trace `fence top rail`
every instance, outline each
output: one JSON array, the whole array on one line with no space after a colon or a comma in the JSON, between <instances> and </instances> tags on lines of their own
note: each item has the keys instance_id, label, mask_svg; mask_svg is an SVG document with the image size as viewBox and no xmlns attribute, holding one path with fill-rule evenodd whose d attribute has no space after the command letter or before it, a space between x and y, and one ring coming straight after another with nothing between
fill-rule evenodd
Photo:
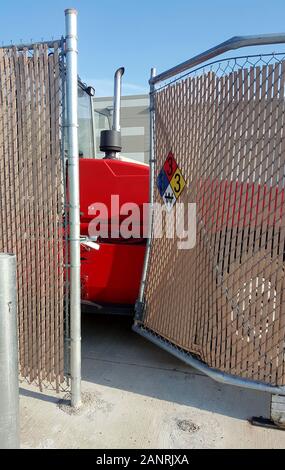
<instances>
[{"instance_id":1,"label":"fence top rail","mask_svg":"<svg viewBox=\"0 0 285 470\"><path fill-rule=\"evenodd\" d=\"M62 38L58 39L57 39L50 41L42 41L26 44L20 43L22 44L14 44L12 43L8 45L0 45L0 49L10 49L15 48L19 51L23 51L25 49L29 50L33 50L35 46L43 45L47 45L49 49L50 48L53 48L55 44L59 44L62 42Z\"/></svg>"},{"instance_id":2,"label":"fence top rail","mask_svg":"<svg viewBox=\"0 0 285 470\"><path fill-rule=\"evenodd\" d=\"M236 36L205 51L157 75L149 80L149 85L154 85L160 82L168 79L176 75L194 67L215 57L231 50L253 46L285 43L285 33L275 33L271 34L265 34L245 36Z\"/></svg>"}]
</instances>

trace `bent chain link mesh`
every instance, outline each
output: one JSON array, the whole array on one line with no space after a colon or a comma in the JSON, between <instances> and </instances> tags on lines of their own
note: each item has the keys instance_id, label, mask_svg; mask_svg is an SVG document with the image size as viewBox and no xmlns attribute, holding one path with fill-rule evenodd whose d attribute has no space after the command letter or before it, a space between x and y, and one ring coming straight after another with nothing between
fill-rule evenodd
<instances>
[{"instance_id":1,"label":"bent chain link mesh","mask_svg":"<svg viewBox=\"0 0 285 470\"><path fill-rule=\"evenodd\" d=\"M194 354L210 366L234 375L274 385L285 385L284 352L285 326L284 277L284 251L285 229L284 203L285 161L285 108L284 103L285 53L228 59L214 62L163 85L154 93L155 111L155 132L156 178L169 152L172 151L187 184L178 202L196 203L197 219L197 238L195 248L187 250L177 250L178 238L170 239L164 233L161 239L153 239L145 295L144 326L185 350ZM162 202L155 184L155 202ZM158 222L154 215L154 226Z\"/></svg>"},{"instance_id":2,"label":"bent chain link mesh","mask_svg":"<svg viewBox=\"0 0 285 470\"><path fill-rule=\"evenodd\" d=\"M41 386L51 384L59 389L64 380L64 286L65 282L64 263L63 215L64 193L63 166L61 160L62 94L63 90L62 67L63 56L60 44L55 43L53 48L44 45L35 45L32 50L25 49L21 51L14 47L0 49L0 208L1 221L0 232L0 250L17 254L19 351L20 375L30 382L36 382Z\"/></svg>"}]
</instances>

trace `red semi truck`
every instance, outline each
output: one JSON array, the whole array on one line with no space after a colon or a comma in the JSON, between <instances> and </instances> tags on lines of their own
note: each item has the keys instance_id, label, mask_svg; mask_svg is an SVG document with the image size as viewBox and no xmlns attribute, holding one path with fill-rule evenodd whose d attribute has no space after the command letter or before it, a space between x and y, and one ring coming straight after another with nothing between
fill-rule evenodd
<instances>
[{"instance_id":1,"label":"red semi truck","mask_svg":"<svg viewBox=\"0 0 285 470\"><path fill-rule=\"evenodd\" d=\"M114 100L113 123L112 129L102 131L101 135L100 150L105 152L105 156L102 160L95 157L95 135L93 123L94 112L92 106L92 95L89 88L79 85L79 144L80 160L79 164L80 174L80 222L82 242L81 247L81 289L82 303L100 312L109 311L132 310L138 295L144 259L146 244L146 240L143 236L144 225L143 212L143 204L147 203L149 198L149 169L148 165L133 161L124 161L123 157L116 158L121 149L120 130L120 110L121 78L124 72L123 68L116 70ZM134 203L139 207L140 216L136 222L140 227L140 237L123 238L119 233L115 238L111 232L119 232L119 227L127 214L122 215L121 210L125 203ZM91 206L97 203L105 204L107 210L104 215L100 217L100 224L105 225L105 235L93 238L89 231L96 216ZM116 196L116 208L111 201Z\"/></svg>"}]
</instances>

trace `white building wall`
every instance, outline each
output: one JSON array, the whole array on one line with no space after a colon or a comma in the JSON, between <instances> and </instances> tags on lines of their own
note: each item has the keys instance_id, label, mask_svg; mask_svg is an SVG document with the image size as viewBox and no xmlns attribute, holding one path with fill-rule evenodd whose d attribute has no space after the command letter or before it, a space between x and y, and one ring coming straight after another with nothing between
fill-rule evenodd
<instances>
[{"instance_id":1,"label":"white building wall","mask_svg":"<svg viewBox=\"0 0 285 470\"><path fill-rule=\"evenodd\" d=\"M122 147L122 156L142 162L148 163L149 157L149 99L148 95L133 95L122 97L121 106L121 125ZM101 130L110 128L112 120L113 97L108 97L96 98L95 96L94 100L96 139L96 156L101 158L105 155L99 150L100 140L100 134Z\"/></svg>"}]
</instances>

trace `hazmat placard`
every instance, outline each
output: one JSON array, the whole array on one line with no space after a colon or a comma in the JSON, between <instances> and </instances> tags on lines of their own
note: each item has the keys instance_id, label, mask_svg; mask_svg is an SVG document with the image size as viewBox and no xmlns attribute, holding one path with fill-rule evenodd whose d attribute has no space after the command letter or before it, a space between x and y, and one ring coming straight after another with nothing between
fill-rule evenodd
<instances>
[{"instance_id":1,"label":"hazmat placard","mask_svg":"<svg viewBox=\"0 0 285 470\"><path fill-rule=\"evenodd\" d=\"M160 171L157 178L157 186L160 194L168 211L172 210L183 190L186 184L185 180L180 169L179 168L172 151L171 150L168 154L163 166Z\"/></svg>"}]
</instances>

